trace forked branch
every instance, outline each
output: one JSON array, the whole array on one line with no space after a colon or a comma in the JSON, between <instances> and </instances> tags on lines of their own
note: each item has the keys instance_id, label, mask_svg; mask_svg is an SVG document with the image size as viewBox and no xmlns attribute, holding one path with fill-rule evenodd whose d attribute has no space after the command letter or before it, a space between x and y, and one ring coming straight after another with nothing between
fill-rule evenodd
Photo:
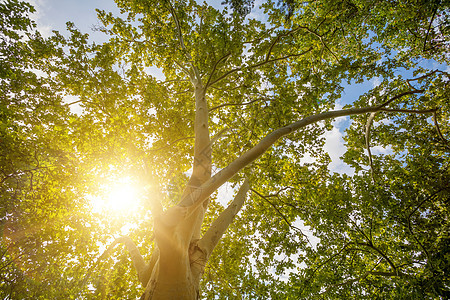
<instances>
[{"instance_id":1,"label":"forked branch","mask_svg":"<svg viewBox=\"0 0 450 300\"><path fill-rule=\"evenodd\" d=\"M205 86L205 90L206 89L209 87L211 80L214 75L217 68L221 61L226 61L226 60L231 54L231 52L228 52L228 53L215 62L215 63L212 70L207 82Z\"/></svg>"},{"instance_id":2,"label":"forked branch","mask_svg":"<svg viewBox=\"0 0 450 300\"><path fill-rule=\"evenodd\" d=\"M300 233L305 239L309 244L312 248L313 247L307 235L303 233L303 231L299 228L293 225L292 224L287 218L273 202L269 200L267 196L263 195L254 189L251 189L251 191L257 195L275 209L279 216L281 216L284 221L289 227L290 228Z\"/></svg>"},{"instance_id":3,"label":"forked branch","mask_svg":"<svg viewBox=\"0 0 450 300\"><path fill-rule=\"evenodd\" d=\"M299 129L318 122L320 121L339 117L380 111L381 107L365 107L363 108L355 108L340 110L326 112L311 116L275 130L270 133L256 145L236 159L223 169L207 181L194 192L188 195L182 199L179 205L184 206L191 206L189 211L194 211L197 207L219 187L231 178L243 168L251 163L264 153L277 141L281 138Z\"/></svg>"},{"instance_id":4,"label":"forked branch","mask_svg":"<svg viewBox=\"0 0 450 300\"><path fill-rule=\"evenodd\" d=\"M415 89L413 90L407 91L399 94L391 98L378 106L378 108L382 109L383 108L387 106L391 103L397 99L401 98L405 96L424 92L424 90L423 89L419 90Z\"/></svg>"},{"instance_id":5,"label":"forked branch","mask_svg":"<svg viewBox=\"0 0 450 300\"><path fill-rule=\"evenodd\" d=\"M402 93L393 97L381 105L358 108L354 108L339 110L325 112L310 116L298 121L277 129L268 134L258 143L252 148L237 158L226 167L209 179L193 192L183 197L179 204L181 206L189 206L188 216L194 212L214 191L240 171L240 170L254 161L267 151L271 146L281 138L295 131L317 122L344 116L354 115L377 112L386 110L385 106L391 102L404 96L421 92L421 90L415 90Z\"/></svg>"},{"instance_id":6,"label":"forked branch","mask_svg":"<svg viewBox=\"0 0 450 300\"><path fill-rule=\"evenodd\" d=\"M236 215L242 207L246 197L248 191L250 187L248 179L245 179L233 201L228 206L219 216L213 223L197 244L206 252L206 259L210 256L213 250L216 246L224 233L231 223Z\"/></svg>"}]
</instances>

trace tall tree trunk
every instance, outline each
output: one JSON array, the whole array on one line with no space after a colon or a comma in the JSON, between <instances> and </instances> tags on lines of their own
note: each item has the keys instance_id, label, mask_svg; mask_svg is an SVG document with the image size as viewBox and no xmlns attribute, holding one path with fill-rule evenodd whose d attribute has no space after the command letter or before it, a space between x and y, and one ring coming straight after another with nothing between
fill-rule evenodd
<instances>
[{"instance_id":1,"label":"tall tree trunk","mask_svg":"<svg viewBox=\"0 0 450 300\"><path fill-rule=\"evenodd\" d=\"M194 156L192 174L181 199L192 198L191 204L185 202L170 208L166 211L154 214L155 219L154 226L155 239L158 250L154 255L158 255L157 261L153 269L146 272L151 274L144 293L141 299L145 300L154 299L197 299L199 294L199 283L204 267L204 263L198 265L199 261L206 262L206 255L197 247L197 242L200 238L201 227L208 203L207 198L193 210L188 211L188 207L197 200L198 189L211 178L212 161L211 156L211 143L208 122L208 109L205 97L205 89L200 80L193 74L191 80L195 89L195 123L194 127L195 133ZM155 261L154 256L151 261Z\"/></svg>"}]
</instances>

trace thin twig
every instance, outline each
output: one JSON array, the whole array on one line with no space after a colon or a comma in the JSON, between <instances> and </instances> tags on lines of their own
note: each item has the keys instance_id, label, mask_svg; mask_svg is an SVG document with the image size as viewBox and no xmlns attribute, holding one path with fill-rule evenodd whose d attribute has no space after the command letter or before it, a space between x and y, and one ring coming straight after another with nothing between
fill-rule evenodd
<instances>
[{"instance_id":1,"label":"thin twig","mask_svg":"<svg viewBox=\"0 0 450 300\"><path fill-rule=\"evenodd\" d=\"M416 236L412 229L411 220L412 215L426 202L432 199L440 192L445 188L442 188L427 197L417 205L415 209L408 215L407 219L408 225L407 223L408 230L414 239L422 249L425 253L428 259L427 260L427 264L428 262L433 270L434 268L431 258L430 260L430 255L426 248L420 241Z\"/></svg>"},{"instance_id":2,"label":"thin twig","mask_svg":"<svg viewBox=\"0 0 450 300\"><path fill-rule=\"evenodd\" d=\"M375 182L374 173L373 161L370 146L370 130L373 123L374 117L375 119L376 112L372 112L374 113L371 113L368 119L366 126L365 138L366 142L366 149L368 153L369 163L371 171L371 177L373 182ZM379 111L388 112L414 113L419 114L433 113L433 116L435 116L437 109L420 110L406 109L391 109L383 108ZM438 132L440 133L439 129Z\"/></svg>"},{"instance_id":3,"label":"thin twig","mask_svg":"<svg viewBox=\"0 0 450 300\"><path fill-rule=\"evenodd\" d=\"M367 243L363 243L357 242L355 244L368 247L371 249L375 250L376 252L384 258L391 267L394 270L392 271L398 272L397 268L390 258L384 253L381 250L374 246L372 242Z\"/></svg>"},{"instance_id":4,"label":"thin twig","mask_svg":"<svg viewBox=\"0 0 450 300\"><path fill-rule=\"evenodd\" d=\"M373 270L380 264L381 260L381 259L374 265L376 266L372 267L370 271L367 271L362 275L356 278L348 280L344 282L337 284L332 285L325 290L324 292L320 293L320 295L328 293L332 288L336 287L340 287L351 284L351 283L365 279L367 276L372 275L373 275ZM377 273L376 271L375 273Z\"/></svg>"},{"instance_id":5,"label":"thin twig","mask_svg":"<svg viewBox=\"0 0 450 300\"><path fill-rule=\"evenodd\" d=\"M249 189L256 194L261 198L270 204L282 218L286 223L289 227L301 233L305 238L311 247L312 247L312 245L307 235L303 233L303 231L297 227L291 224L284 215L278 208L278 207L271 202L268 198L257 191L253 189Z\"/></svg>"},{"instance_id":6,"label":"thin twig","mask_svg":"<svg viewBox=\"0 0 450 300\"><path fill-rule=\"evenodd\" d=\"M189 136L191 137L186 137L180 138L171 142L167 145L160 148L154 149L150 149L147 151L155 152L163 150L172 146L176 143L180 141L190 139L194 139L195 137L193 136Z\"/></svg>"},{"instance_id":7,"label":"thin twig","mask_svg":"<svg viewBox=\"0 0 450 300\"><path fill-rule=\"evenodd\" d=\"M412 216L423 204L431 199L443 190L445 189L443 188L441 188L435 192L434 193L430 195L422 201L416 207L408 216L408 218L409 220Z\"/></svg>"},{"instance_id":8,"label":"thin twig","mask_svg":"<svg viewBox=\"0 0 450 300\"><path fill-rule=\"evenodd\" d=\"M213 70L212 70L207 82L205 86L205 88L206 90L209 86L212 78L216 70L218 65L222 60L226 60L231 54L231 52L229 52L218 60L216 62L213 67Z\"/></svg>"},{"instance_id":9,"label":"thin twig","mask_svg":"<svg viewBox=\"0 0 450 300\"><path fill-rule=\"evenodd\" d=\"M337 256L338 256L348 248L352 243L347 243L336 253L332 255L325 261L318 265L312 272L312 273L306 281L310 281L308 280L321 268L325 265L328 264L331 260Z\"/></svg>"},{"instance_id":10,"label":"thin twig","mask_svg":"<svg viewBox=\"0 0 450 300\"><path fill-rule=\"evenodd\" d=\"M288 55L278 58L273 59L266 61L250 66L248 67L251 69L259 67L268 63L276 62L282 60L289 59L287 58L302 56L306 54L312 50L313 48L314 47L310 47L310 48L301 53L296 54L292 54Z\"/></svg>"},{"instance_id":11,"label":"thin twig","mask_svg":"<svg viewBox=\"0 0 450 300\"><path fill-rule=\"evenodd\" d=\"M249 69L251 69L259 67L263 65L281 60L287 59L292 57L296 57L304 55L311 51L314 47L310 47L310 48L303 52L302 53L294 54L289 55L274 59L269 60L265 60L261 62L247 67ZM222 80L232 74L243 69L243 67L239 67L231 70L230 70L221 76L210 83L210 86Z\"/></svg>"},{"instance_id":12,"label":"thin twig","mask_svg":"<svg viewBox=\"0 0 450 300\"><path fill-rule=\"evenodd\" d=\"M429 49L426 49L426 45L429 33L436 14L440 3L440 0L433 12L433 14L428 27L426 35L424 40L423 49L424 52L429 50L433 48L430 47Z\"/></svg>"},{"instance_id":13,"label":"thin twig","mask_svg":"<svg viewBox=\"0 0 450 300\"><path fill-rule=\"evenodd\" d=\"M416 90L404 92L395 96L383 103L378 106L378 107L380 110L384 107L388 105L395 100L403 97L404 96L419 93L421 93L425 91L422 89L420 90Z\"/></svg>"},{"instance_id":14,"label":"thin twig","mask_svg":"<svg viewBox=\"0 0 450 300\"><path fill-rule=\"evenodd\" d=\"M277 35L275 39L270 46L268 51L267 52L266 56L265 61L269 61L270 56L272 51L274 47L279 41L280 39L289 35L303 28L300 26L296 28L287 32Z\"/></svg>"},{"instance_id":15,"label":"thin twig","mask_svg":"<svg viewBox=\"0 0 450 300\"><path fill-rule=\"evenodd\" d=\"M336 60L338 60L337 56L332 52L324 41L323 39L323 35L321 35L307 27L305 26L300 27L303 29L304 29L310 33L316 36L320 41L325 48L333 55Z\"/></svg>"},{"instance_id":16,"label":"thin twig","mask_svg":"<svg viewBox=\"0 0 450 300\"><path fill-rule=\"evenodd\" d=\"M260 100L265 99L263 98L259 98L248 102L242 103L225 103L217 106L210 109L209 108L209 112L216 110L223 107L230 106L243 106L248 105Z\"/></svg>"}]
</instances>

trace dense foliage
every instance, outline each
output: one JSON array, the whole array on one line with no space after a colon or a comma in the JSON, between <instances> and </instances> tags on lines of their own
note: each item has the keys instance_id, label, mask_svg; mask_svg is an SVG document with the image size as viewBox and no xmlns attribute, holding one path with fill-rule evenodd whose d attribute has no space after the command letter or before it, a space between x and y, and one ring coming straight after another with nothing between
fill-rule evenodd
<instances>
[{"instance_id":1,"label":"dense foliage","mask_svg":"<svg viewBox=\"0 0 450 300\"><path fill-rule=\"evenodd\" d=\"M325 130L333 128L330 120L313 124L287 135L231 180L229 190L246 176L252 186L244 206L209 259L201 284L201 295L206 299L441 299L450 298L450 239L449 235L450 163L449 34L449 1L264 1L259 19L249 18L253 1L224 1L232 7L218 9L193 1L115 0L123 15L117 16L98 10L102 27L96 28L111 37L105 44L94 44L70 22L68 37L56 32L50 38L41 37L28 15L34 8L17 0L0 2L0 197L1 201L0 296L5 299L41 298L46 299L134 299L142 293L126 251L120 247L97 259L127 223L134 224L129 234L148 259L154 246L149 198L159 198L166 209L179 201L192 165L195 105L189 77L193 65L207 88L206 96L210 112L209 127L213 137L213 173L217 173L274 130L309 116L335 109L339 104L357 108L386 103L386 109L373 115L361 114L347 119L345 160L355 171L348 175L329 172L330 156L323 150ZM141 187L142 209L121 215L93 211L89 199L103 193L102 188L125 176ZM381 82L355 99L347 99L343 87L376 79ZM223 193L213 194L203 229L223 210ZM161 69L165 79L158 79L150 74L151 66ZM374 154L373 148L388 149L387 154ZM74 113L70 107L80 106L83 113Z\"/></svg>"}]
</instances>

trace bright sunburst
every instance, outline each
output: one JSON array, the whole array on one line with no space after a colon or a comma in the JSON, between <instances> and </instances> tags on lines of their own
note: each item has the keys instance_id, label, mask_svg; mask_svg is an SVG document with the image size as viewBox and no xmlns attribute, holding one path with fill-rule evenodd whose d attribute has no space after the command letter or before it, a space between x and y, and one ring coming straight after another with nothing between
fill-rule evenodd
<instances>
[{"instance_id":1,"label":"bright sunburst","mask_svg":"<svg viewBox=\"0 0 450 300\"><path fill-rule=\"evenodd\" d=\"M103 186L102 189L104 191L103 195L99 196L90 196L89 198L94 212L111 211L109 212L122 213L129 212L137 210L139 206L139 202L138 191L137 187L131 182L130 178L127 177L119 179L116 183L109 185Z\"/></svg>"}]
</instances>

